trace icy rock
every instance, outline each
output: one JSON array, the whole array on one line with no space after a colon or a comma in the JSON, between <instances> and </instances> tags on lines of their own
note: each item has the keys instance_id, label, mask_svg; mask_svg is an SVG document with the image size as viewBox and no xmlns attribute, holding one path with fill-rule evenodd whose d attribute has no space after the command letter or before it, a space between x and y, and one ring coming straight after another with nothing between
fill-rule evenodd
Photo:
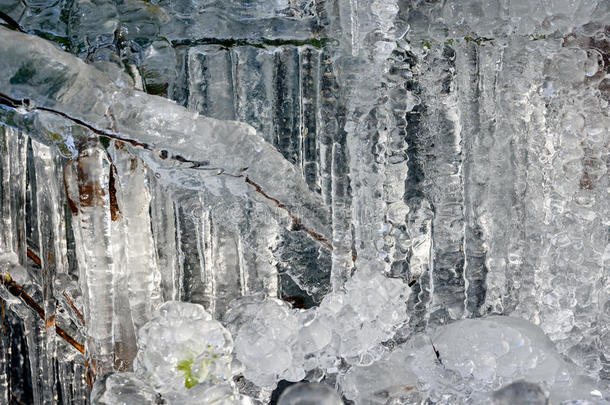
<instances>
[{"instance_id":1,"label":"icy rock","mask_svg":"<svg viewBox=\"0 0 610 405\"><path fill-rule=\"evenodd\" d=\"M546 405L548 402L547 398L540 386L526 381L516 381L504 387L493 394L493 405Z\"/></svg>"},{"instance_id":2,"label":"icy rock","mask_svg":"<svg viewBox=\"0 0 610 405\"><path fill-rule=\"evenodd\" d=\"M123 372L111 374L97 380L94 385L91 394L91 405L141 405L156 404L157 394L154 389L134 373Z\"/></svg>"},{"instance_id":3,"label":"icy rock","mask_svg":"<svg viewBox=\"0 0 610 405\"><path fill-rule=\"evenodd\" d=\"M202 382L224 382L232 377L232 358L233 342L230 334L220 323L212 319L201 305L171 301L163 304L158 310L158 315L140 329L138 335L138 352L134 366L134 370L161 393L193 387Z\"/></svg>"},{"instance_id":4,"label":"icy rock","mask_svg":"<svg viewBox=\"0 0 610 405\"><path fill-rule=\"evenodd\" d=\"M279 398L278 405L342 405L343 402L335 390L328 385L312 383L300 383L291 386L284 391Z\"/></svg>"},{"instance_id":5,"label":"icy rock","mask_svg":"<svg viewBox=\"0 0 610 405\"><path fill-rule=\"evenodd\" d=\"M492 316L488 318L462 320L439 328L430 336L416 335L393 351L383 355L379 361L367 366L353 366L339 380L342 391L346 398L358 403L369 403L384 402L389 398L407 403L417 402L416 398L451 398L451 403L546 404L545 391L549 392L552 403L572 399L594 399L597 392L591 380L582 375L582 371L562 358L546 335L537 327L524 320L510 317ZM542 386L545 390L538 393L538 385Z\"/></svg>"},{"instance_id":6,"label":"icy rock","mask_svg":"<svg viewBox=\"0 0 610 405\"><path fill-rule=\"evenodd\" d=\"M550 390L552 402L571 399L588 399L595 387L590 379L584 376L582 371L563 359L547 336L536 326L522 319L510 317L492 316L487 318L462 320L439 328L430 338L439 356L430 356L430 347L423 347L415 353L414 372L434 390L456 390L465 396L469 392L488 392L498 389L503 384L521 379L542 384Z\"/></svg>"}]
</instances>

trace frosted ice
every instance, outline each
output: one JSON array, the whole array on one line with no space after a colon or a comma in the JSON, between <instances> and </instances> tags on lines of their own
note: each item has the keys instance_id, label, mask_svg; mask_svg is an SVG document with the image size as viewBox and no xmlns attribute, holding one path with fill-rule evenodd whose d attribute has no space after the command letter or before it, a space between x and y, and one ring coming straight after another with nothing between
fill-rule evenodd
<instances>
[{"instance_id":1,"label":"frosted ice","mask_svg":"<svg viewBox=\"0 0 610 405\"><path fill-rule=\"evenodd\" d=\"M520 403L545 404L549 392L552 404L567 400L586 399L594 400L599 393L594 382L581 368L563 359L551 342L538 327L518 318L493 316L481 319L464 320L440 327L431 335L417 335L391 352L386 354L377 362L367 366L353 367L340 380L345 397L360 403L379 401L385 398L401 399L409 403L427 398L438 400L445 398L452 403Z\"/></svg>"},{"instance_id":2,"label":"frosted ice","mask_svg":"<svg viewBox=\"0 0 610 405\"><path fill-rule=\"evenodd\" d=\"M402 326L407 319L404 285L401 280L387 278L379 274L365 275L359 274L345 284L345 292L328 293L318 308L309 310L292 309L284 302L263 296L247 297L234 301L224 319L235 340L236 357L245 367L244 376L256 384L264 386L274 386L278 380L299 381L305 377L306 372L317 367L333 368L341 358L353 363L369 362L379 355L380 343L390 339L398 327Z\"/></svg>"},{"instance_id":3,"label":"frosted ice","mask_svg":"<svg viewBox=\"0 0 610 405\"><path fill-rule=\"evenodd\" d=\"M214 384L205 383L196 385L186 393L175 391L162 394L156 391L140 377L134 373L114 373L97 380L91 394L91 405L155 405L159 404L176 405L253 405L252 400L246 396L236 393L233 387L226 383Z\"/></svg>"},{"instance_id":4,"label":"frosted ice","mask_svg":"<svg viewBox=\"0 0 610 405\"><path fill-rule=\"evenodd\" d=\"M163 304L158 310L158 315L145 324L138 332L138 352L134 367L136 373L140 375L161 393L176 390L191 388L200 383L230 380L233 374L231 369L233 345L231 334L217 321L213 320L210 314L200 305L170 301Z\"/></svg>"}]
</instances>

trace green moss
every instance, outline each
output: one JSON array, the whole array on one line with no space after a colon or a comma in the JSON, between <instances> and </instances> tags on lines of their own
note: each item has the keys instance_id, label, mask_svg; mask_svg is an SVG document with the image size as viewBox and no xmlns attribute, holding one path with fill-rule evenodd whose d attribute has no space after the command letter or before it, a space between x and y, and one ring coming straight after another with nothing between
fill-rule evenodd
<instances>
[{"instance_id":1,"label":"green moss","mask_svg":"<svg viewBox=\"0 0 610 405\"><path fill-rule=\"evenodd\" d=\"M423 46L428 49L431 49L431 44L428 40L424 40L423 42Z\"/></svg>"},{"instance_id":2,"label":"green moss","mask_svg":"<svg viewBox=\"0 0 610 405\"><path fill-rule=\"evenodd\" d=\"M543 34L544 35L539 35L537 36L532 34L530 37L532 41L543 40L547 38L547 36Z\"/></svg>"},{"instance_id":3,"label":"green moss","mask_svg":"<svg viewBox=\"0 0 610 405\"><path fill-rule=\"evenodd\" d=\"M184 373L185 377L185 385L188 390L199 383L192 377L192 370L193 360L183 360L178 363L176 368Z\"/></svg>"},{"instance_id":4,"label":"green moss","mask_svg":"<svg viewBox=\"0 0 610 405\"><path fill-rule=\"evenodd\" d=\"M477 44L477 45L481 45L486 42L493 41L493 38L481 37L475 37L467 36L463 39L467 42L473 42Z\"/></svg>"},{"instance_id":5,"label":"green moss","mask_svg":"<svg viewBox=\"0 0 610 405\"><path fill-rule=\"evenodd\" d=\"M63 137L59 134L54 132L46 131L45 132L46 136L55 141L59 141L58 142L63 140Z\"/></svg>"},{"instance_id":6,"label":"green moss","mask_svg":"<svg viewBox=\"0 0 610 405\"><path fill-rule=\"evenodd\" d=\"M64 50L69 51L71 45L68 37L64 36L56 35L52 33L47 32L38 30L34 30L33 33L38 36L45 39L53 42L57 44Z\"/></svg>"},{"instance_id":7,"label":"green moss","mask_svg":"<svg viewBox=\"0 0 610 405\"><path fill-rule=\"evenodd\" d=\"M162 96L166 97L169 84L167 83L150 83L145 81L144 86L145 84L145 90L148 94Z\"/></svg>"}]
</instances>

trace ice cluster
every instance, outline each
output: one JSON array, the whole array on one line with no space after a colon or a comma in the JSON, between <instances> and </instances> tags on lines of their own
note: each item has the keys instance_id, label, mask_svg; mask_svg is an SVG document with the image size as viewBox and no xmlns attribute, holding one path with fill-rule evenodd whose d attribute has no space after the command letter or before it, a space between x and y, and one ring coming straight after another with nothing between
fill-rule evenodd
<instances>
[{"instance_id":1,"label":"ice cluster","mask_svg":"<svg viewBox=\"0 0 610 405\"><path fill-rule=\"evenodd\" d=\"M244 376L259 386L274 386L278 380L299 381L305 377L307 371L317 368L335 370L341 358L355 364L369 361L377 356L380 343L391 338L396 329L408 319L405 301L408 295L402 280L388 278L380 274L357 274L345 284L345 291L329 293L318 308L307 310L292 309L283 301L261 296L245 297L233 302L224 319L235 340L236 357L245 367Z\"/></svg>"},{"instance_id":2,"label":"ice cluster","mask_svg":"<svg viewBox=\"0 0 610 405\"><path fill-rule=\"evenodd\" d=\"M346 284L346 291L314 311L292 309L282 301L262 296L247 297L235 302L224 321L235 334L235 347L229 332L199 305L169 301L159 308L158 315L139 330L138 349L135 371L110 374L98 380L91 395L92 403L97 405L128 404L153 404L162 400L169 404L254 404L253 399L238 393L234 380L238 375L261 387L274 387L279 380L300 381L306 379L306 372L316 367L325 369L328 374L337 374L342 360L354 359L354 353L360 353L359 362L344 364L338 380L338 388L343 395L357 404L393 403L413 403L425 400L446 404L506 404L521 403L544 405L548 402L605 404L602 393L582 369L562 357L548 338L539 328L522 319L498 316L464 320L439 327L431 334L418 334L391 350L378 350L377 358L371 355L372 342L381 342L369 329L375 324L388 333L406 319L396 313L384 319L379 315L403 309L391 307L390 302L401 302L394 289L400 286L391 278L384 283L380 277L374 294L363 285ZM285 390L279 398L279 405L342 404L336 391L326 385L298 383ZM367 319L349 315L355 308L363 310L362 305L370 306L379 303ZM346 326L350 333L362 336L353 340L342 333ZM365 365L362 353L367 353ZM332 303L335 312L328 308Z\"/></svg>"},{"instance_id":3,"label":"ice cluster","mask_svg":"<svg viewBox=\"0 0 610 405\"><path fill-rule=\"evenodd\" d=\"M134 365L134 373L115 373L97 381L92 396L92 404L149 404L161 398L168 404L218 404L233 405L250 403L248 398L237 393L231 379L239 372L239 367L233 368L233 342L230 333L200 305L173 301L169 301L160 306L155 317L145 324L138 332L138 352Z\"/></svg>"}]
</instances>

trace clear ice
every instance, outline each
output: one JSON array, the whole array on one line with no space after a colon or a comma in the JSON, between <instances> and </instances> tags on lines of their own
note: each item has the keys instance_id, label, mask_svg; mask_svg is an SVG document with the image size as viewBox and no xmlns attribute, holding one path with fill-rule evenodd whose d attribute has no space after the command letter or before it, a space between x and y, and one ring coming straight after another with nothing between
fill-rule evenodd
<instances>
[{"instance_id":1,"label":"clear ice","mask_svg":"<svg viewBox=\"0 0 610 405\"><path fill-rule=\"evenodd\" d=\"M606 0L55 0L0 0L0 404L390 404L527 404L595 405L610 404L610 1Z\"/></svg>"}]
</instances>

